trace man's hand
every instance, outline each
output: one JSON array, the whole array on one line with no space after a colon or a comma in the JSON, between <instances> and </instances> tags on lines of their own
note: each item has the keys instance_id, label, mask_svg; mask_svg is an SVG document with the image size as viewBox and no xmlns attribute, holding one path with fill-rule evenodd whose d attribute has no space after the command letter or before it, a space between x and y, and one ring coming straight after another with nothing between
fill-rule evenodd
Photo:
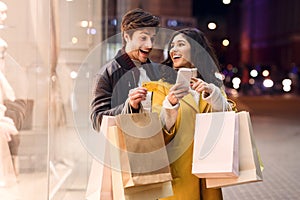
<instances>
[{"instance_id":1,"label":"man's hand","mask_svg":"<svg viewBox=\"0 0 300 200\"><path fill-rule=\"evenodd\" d=\"M130 91L128 96L129 98L129 102L130 106L134 109L139 109L139 105L141 102L142 101L146 99L147 91L147 89L143 87L137 87L139 88L135 88L131 90Z\"/></svg>"}]
</instances>

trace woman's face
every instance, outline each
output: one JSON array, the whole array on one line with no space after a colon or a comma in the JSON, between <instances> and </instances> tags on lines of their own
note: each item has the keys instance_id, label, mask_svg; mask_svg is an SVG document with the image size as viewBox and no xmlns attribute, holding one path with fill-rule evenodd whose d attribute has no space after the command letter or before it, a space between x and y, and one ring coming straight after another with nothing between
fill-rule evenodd
<instances>
[{"instance_id":1,"label":"woman's face","mask_svg":"<svg viewBox=\"0 0 300 200\"><path fill-rule=\"evenodd\" d=\"M176 69L185 67L186 68L192 68L193 66L191 63L191 45L182 35L181 33L173 38L172 42L171 42L169 54L172 60L173 64L173 68L175 68Z\"/></svg>"},{"instance_id":2,"label":"woman's face","mask_svg":"<svg viewBox=\"0 0 300 200\"><path fill-rule=\"evenodd\" d=\"M127 33L123 34L126 41L126 45L125 50L131 59L137 60L141 62L146 62L153 47L153 43L156 32L155 28L149 27L150 28L141 29L137 30L133 33L131 38Z\"/></svg>"}]
</instances>

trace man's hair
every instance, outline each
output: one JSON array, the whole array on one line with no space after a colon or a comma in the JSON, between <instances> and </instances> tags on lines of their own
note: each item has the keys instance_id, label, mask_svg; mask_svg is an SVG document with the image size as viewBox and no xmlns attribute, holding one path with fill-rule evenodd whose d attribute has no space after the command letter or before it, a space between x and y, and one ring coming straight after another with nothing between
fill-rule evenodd
<instances>
[{"instance_id":1,"label":"man's hair","mask_svg":"<svg viewBox=\"0 0 300 200\"><path fill-rule=\"evenodd\" d=\"M128 33L130 36L131 37L135 29L137 29L147 27L155 27L157 32L160 25L160 21L158 17L154 15L139 8L137 8L127 12L123 17L122 19L121 26L122 36L124 36L124 32L128 32ZM124 37L123 39L123 44L125 44Z\"/></svg>"},{"instance_id":2,"label":"man's hair","mask_svg":"<svg viewBox=\"0 0 300 200\"><path fill-rule=\"evenodd\" d=\"M127 31L133 29L141 28L146 27L159 27L160 23L159 18L148 12L147 12L142 9L138 8L137 8L130 11L129 11L123 16L121 26L121 30L122 32Z\"/></svg>"}]
</instances>

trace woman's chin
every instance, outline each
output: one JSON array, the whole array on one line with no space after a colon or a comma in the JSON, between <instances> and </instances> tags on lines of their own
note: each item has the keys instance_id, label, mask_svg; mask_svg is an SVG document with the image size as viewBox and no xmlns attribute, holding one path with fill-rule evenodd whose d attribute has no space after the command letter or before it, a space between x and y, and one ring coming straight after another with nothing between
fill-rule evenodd
<instances>
[{"instance_id":1,"label":"woman's chin","mask_svg":"<svg viewBox=\"0 0 300 200\"><path fill-rule=\"evenodd\" d=\"M179 66L173 65L173 67L176 71L177 70L181 68L189 68L186 66L179 65L181 66Z\"/></svg>"}]
</instances>

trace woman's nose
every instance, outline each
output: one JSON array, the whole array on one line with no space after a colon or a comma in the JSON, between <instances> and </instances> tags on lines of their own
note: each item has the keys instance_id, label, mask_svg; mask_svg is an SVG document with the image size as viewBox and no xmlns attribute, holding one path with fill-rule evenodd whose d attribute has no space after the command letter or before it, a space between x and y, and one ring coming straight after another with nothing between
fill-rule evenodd
<instances>
[{"instance_id":1,"label":"woman's nose","mask_svg":"<svg viewBox=\"0 0 300 200\"><path fill-rule=\"evenodd\" d=\"M178 51L177 47L176 46L172 46L174 47L171 47L170 52L173 52Z\"/></svg>"}]
</instances>

